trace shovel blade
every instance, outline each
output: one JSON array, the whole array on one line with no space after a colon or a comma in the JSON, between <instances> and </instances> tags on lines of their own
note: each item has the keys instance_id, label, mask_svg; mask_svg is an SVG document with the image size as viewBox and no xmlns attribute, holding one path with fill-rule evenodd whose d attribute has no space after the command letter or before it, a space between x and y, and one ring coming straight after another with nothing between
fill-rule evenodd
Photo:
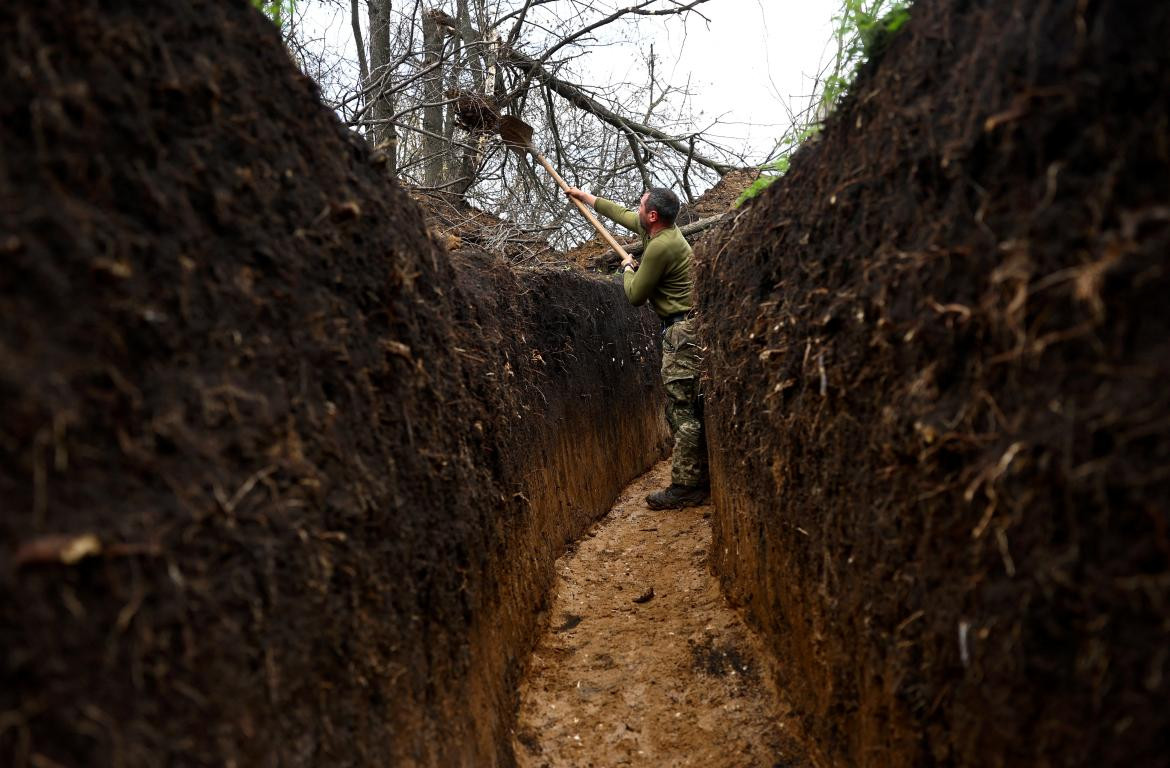
<instances>
[{"instance_id":1,"label":"shovel blade","mask_svg":"<svg viewBox=\"0 0 1170 768\"><path fill-rule=\"evenodd\" d=\"M502 116L499 122L499 132L506 145L510 148L525 153L530 152L533 133L533 128L522 120L513 116Z\"/></svg>"}]
</instances>

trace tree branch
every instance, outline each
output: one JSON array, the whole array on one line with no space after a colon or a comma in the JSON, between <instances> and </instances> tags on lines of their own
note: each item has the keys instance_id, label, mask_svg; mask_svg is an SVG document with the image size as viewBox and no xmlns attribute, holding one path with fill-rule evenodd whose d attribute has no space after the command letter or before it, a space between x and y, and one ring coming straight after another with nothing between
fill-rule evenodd
<instances>
[{"instance_id":1,"label":"tree branch","mask_svg":"<svg viewBox=\"0 0 1170 768\"><path fill-rule=\"evenodd\" d=\"M626 15L642 15L646 16L677 15L693 10L695 6L708 2L710 0L694 0L685 6L676 8L651 11L641 10L647 6L652 4L657 0L645 0L641 4L616 11L609 16L603 18L562 39L542 54L539 60L542 63L548 61L556 51L588 34L588 33L613 22Z\"/></svg>"},{"instance_id":2,"label":"tree branch","mask_svg":"<svg viewBox=\"0 0 1170 768\"><path fill-rule=\"evenodd\" d=\"M679 139L651 126L622 117L590 96L578 87L557 77L546 68L543 62L550 54L566 42L580 37L581 33L576 33L555 46L543 55L540 61L518 51L513 44L502 47L500 60L515 67L525 74L527 79L534 79L564 98L578 108L590 113L623 132L631 131L658 141L699 164L709 168L722 175L735 167L695 153L693 148ZM481 42L483 35L476 29L461 29L456 20L441 11L434 10L429 12L432 18L451 35L464 37L464 42ZM677 8L655 11L638 10L650 3L646 2L634 8L624 9L602 21L608 23L624 14L659 15L683 13L708 0L693 0L688 5ZM586 28L593 29L601 24L597 23Z\"/></svg>"},{"instance_id":3,"label":"tree branch","mask_svg":"<svg viewBox=\"0 0 1170 768\"><path fill-rule=\"evenodd\" d=\"M624 118L594 99L579 88L555 76L536 60L512 48L506 48L502 60L524 72L577 107L594 115L605 122L621 130L627 129L654 139L684 155L689 155L694 162L709 168L722 175L734 169L731 165L692 152L686 143L656 128Z\"/></svg>"}]
</instances>

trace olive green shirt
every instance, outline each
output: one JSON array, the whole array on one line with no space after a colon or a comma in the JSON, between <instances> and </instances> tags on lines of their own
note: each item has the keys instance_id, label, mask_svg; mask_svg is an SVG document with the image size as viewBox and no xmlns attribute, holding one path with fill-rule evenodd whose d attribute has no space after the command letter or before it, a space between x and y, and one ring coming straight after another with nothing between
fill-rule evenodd
<instances>
[{"instance_id":1,"label":"olive green shirt","mask_svg":"<svg viewBox=\"0 0 1170 768\"><path fill-rule=\"evenodd\" d=\"M596 211L641 236L644 249L638 269L634 272L624 271L624 290L631 305L640 306L648 301L659 316L663 317L691 310L693 279L691 268L692 249L678 227L674 226L662 230L650 239L640 223L637 212L625 209L613 201L598 197L595 204Z\"/></svg>"}]
</instances>

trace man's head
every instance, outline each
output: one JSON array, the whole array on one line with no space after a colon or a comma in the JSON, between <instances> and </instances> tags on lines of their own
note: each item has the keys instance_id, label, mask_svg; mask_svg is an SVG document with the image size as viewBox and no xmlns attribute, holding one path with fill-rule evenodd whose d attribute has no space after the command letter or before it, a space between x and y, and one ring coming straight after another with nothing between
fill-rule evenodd
<instances>
[{"instance_id":1,"label":"man's head","mask_svg":"<svg viewBox=\"0 0 1170 768\"><path fill-rule=\"evenodd\" d=\"M652 187L642 196L638 210L639 220L644 230L651 232L664 227L672 227L680 209L680 201L676 194L669 189L658 187Z\"/></svg>"}]
</instances>

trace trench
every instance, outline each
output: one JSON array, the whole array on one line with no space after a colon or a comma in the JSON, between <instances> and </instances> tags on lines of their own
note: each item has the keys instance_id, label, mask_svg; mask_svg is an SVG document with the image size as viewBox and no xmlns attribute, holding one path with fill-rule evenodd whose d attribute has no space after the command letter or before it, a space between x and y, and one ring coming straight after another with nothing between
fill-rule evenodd
<instances>
[{"instance_id":1,"label":"trench","mask_svg":"<svg viewBox=\"0 0 1170 768\"><path fill-rule=\"evenodd\" d=\"M290 63L277 33L244 3L162 0L129 15L83 0L49 0L0 10L1 139L0 422L0 765L188 766L925 765L1164 765L1168 727L1170 421L1166 251L1170 250L1167 35L1170 13L1162 4L925 0L783 179L695 251L707 367L713 506L650 514L639 497L664 480L665 435L652 314L630 308L612 280L571 270L523 270L471 248L448 254L372 149L341 127Z\"/></svg>"},{"instance_id":2,"label":"trench","mask_svg":"<svg viewBox=\"0 0 1170 768\"><path fill-rule=\"evenodd\" d=\"M800 724L774 686L773 661L757 636L727 601L709 567L711 541L710 506L656 512L645 507L644 495L669 483L670 463L664 460L624 489L606 516L589 528L556 562L557 578L544 627L520 687L518 714L512 741L518 766L726 766L810 766L798 737Z\"/></svg>"}]
</instances>

